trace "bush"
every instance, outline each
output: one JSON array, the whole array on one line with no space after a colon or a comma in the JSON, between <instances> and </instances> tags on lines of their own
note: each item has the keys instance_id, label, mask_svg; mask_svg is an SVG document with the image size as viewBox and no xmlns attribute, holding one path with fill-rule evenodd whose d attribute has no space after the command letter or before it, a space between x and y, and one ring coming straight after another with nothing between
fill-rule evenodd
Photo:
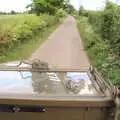
<instances>
[{"instance_id":1,"label":"bush","mask_svg":"<svg viewBox=\"0 0 120 120\"><path fill-rule=\"evenodd\" d=\"M99 11L89 11L88 14L88 19L90 24L92 24L92 26L96 32L100 33L101 31L102 18L103 12Z\"/></svg>"},{"instance_id":2,"label":"bush","mask_svg":"<svg viewBox=\"0 0 120 120\"><path fill-rule=\"evenodd\" d=\"M114 84L116 85L119 84L120 86L120 63L118 59L115 58L117 57L113 54L112 53L111 47L109 46L109 42L107 40L103 40L100 35L95 32L94 32L93 28L89 23L87 18L85 17L81 17L80 16L78 25L80 32L81 36L84 41L85 48L93 65L98 68L98 70L102 73L105 80L110 81Z\"/></svg>"},{"instance_id":3,"label":"bush","mask_svg":"<svg viewBox=\"0 0 120 120\"><path fill-rule=\"evenodd\" d=\"M6 30L5 26L3 27L4 26L0 27L0 44L4 44L3 45L8 43L11 39L12 35L10 29L11 28L7 28Z\"/></svg>"},{"instance_id":4,"label":"bush","mask_svg":"<svg viewBox=\"0 0 120 120\"><path fill-rule=\"evenodd\" d=\"M109 2L108 2L105 7L104 11L89 11L88 13L88 17L89 21L93 28L95 32L97 32L103 39L108 41L111 46L111 47L113 51L116 55L117 56L120 58L120 6L117 5L113 3Z\"/></svg>"},{"instance_id":5,"label":"bush","mask_svg":"<svg viewBox=\"0 0 120 120\"><path fill-rule=\"evenodd\" d=\"M59 18L65 17L67 14L62 8L60 9L58 9L56 13L56 17Z\"/></svg>"},{"instance_id":6,"label":"bush","mask_svg":"<svg viewBox=\"0 0 120 120\"><path fill-rule=\"evenodd\" d=\"M29 25L25 24L18 26L17 30L18 28L18 31L16 31L17 36L18 34L17 40L18 38L18 41L22 42L27 40L31 38L33 34L32 33L31 27Z\"/></svg>"},{"instance_id":7,"label":"bush","mask_svg":"<svg viewBox=\"0 0 120 120\"><path fill-rule=\"evenodd\" d=\"M20 43L25 42L29 40L38 33L45 29L46 28L53 25L54 23L55 25L57 21L58 22L55 16L51 16L46 14L38 16L31 14L32 15L25 14L21 14L23 15L6 15L1 17L3 18L0 18L0 55L3 56L7 53L7 51L15 46ZM4 22L5 20L5 24Z\"/></svg>"},{"instance_id":8,"label":"bush","mask_svg":"<svg viewBox=\"0 0 120 120\"><path fill-rule=\"evenodd\" d=\"M81 29L80 30L84 33L81 33L81 35L84 41L85 45L85 47L88 51L89 55L92 60L94 65L102 72L104 76L107 80L111 80L114 84L120 84L120 6L111 2L107 2L105 9L102 11L87 11L88 15L87 19L82 17L80 22L81 22L82 25L79 25ZM83 13L85 12L85 9L81 16L85 16ZM90 24L88 24L88 22L89 21ZM86 20L88 19L88 21Z\"/></svg>"},{"instance_id":9,"label":"bush","mask_svg":"<svg viewBox=\"0 0 120 120\"><path fill-rule=\"evenodd\" d=\"M103 38L108 40L111 46L112 47L115 54L120 57L120 6L117 5L112 3L108 3L104 11L103 17L103 21L102 28L103 31L101 31L102 35Z\"/></svg>"},{"instance_id":10,"label":"bush","mask_svg":"<svg viewBox=\"0 0 120 120\"><path fill-rule=\"evenodd\" d=\"M47 27L52 25L58 22L58 21L55 16L50 16L46 14L42 14L44 15L41 15L41 19L45 21L46 23L46 25Z\"/></svg>"}]
</instances>

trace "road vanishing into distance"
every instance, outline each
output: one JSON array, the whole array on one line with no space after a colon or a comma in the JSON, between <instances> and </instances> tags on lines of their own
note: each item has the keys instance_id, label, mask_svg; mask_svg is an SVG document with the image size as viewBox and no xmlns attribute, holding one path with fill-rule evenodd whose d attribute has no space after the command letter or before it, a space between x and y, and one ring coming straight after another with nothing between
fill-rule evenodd
<instances>
[{"instance_id":1,"label":"road vanishing into distance","mask_svg":"<svg viewBox=\"0 0 120 120\"><path fill-rule=\"evenodd\" d=\"M77 28L77 23L74 17L70 16L68 16L63 22L49 37L45 42L41 45L40 46L34 54L29 58L30 60L39 59L42 61L46 62L50 65L60 69L70 69L68 70L75 69L84 69L89 68L90 64L84 49L82 41L80 37L79 32Z\"/></svg>"}]
</instances>

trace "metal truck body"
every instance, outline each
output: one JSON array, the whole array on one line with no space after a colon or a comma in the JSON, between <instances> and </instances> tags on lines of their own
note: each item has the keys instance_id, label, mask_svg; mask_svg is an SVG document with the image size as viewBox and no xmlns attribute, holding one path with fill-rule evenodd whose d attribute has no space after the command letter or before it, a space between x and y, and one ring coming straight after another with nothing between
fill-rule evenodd
<instances>
[{"instance_id":1,"label":"metal truck body","mask_svg":"<svg viewBox=\"0 0 120 120\"><path fill-rule=\"evenodd\" d=\"M82 71L56 71L36 70L38 71L33 70L29 70L23 69L15 70L11 69L12 70L8 69L0 70L0 119L3 120L115 120L116 114L116 109L117 107L115 101L115 92L113 87L102 79L96 71L86 71L88 72Z\"/></svg>"}]
</instances>

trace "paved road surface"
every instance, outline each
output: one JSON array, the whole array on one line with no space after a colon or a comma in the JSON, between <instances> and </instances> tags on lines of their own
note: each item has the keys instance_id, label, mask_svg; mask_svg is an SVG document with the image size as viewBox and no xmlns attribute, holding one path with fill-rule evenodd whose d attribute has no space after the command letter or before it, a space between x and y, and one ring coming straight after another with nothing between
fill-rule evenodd
<instances>
[{"instance_id":1,"label":"paved road surface","mask_svg":"<svg viewBox=\"0 0 120 120\"><path fill-rule=\"evenodd\" d=\"M89 68L89 62L85 52L83 46L77 27L77 24L75 20L72 16L70 16L65 19L65 20L51 35L40 47L30 58L31 59L36 59L36 58L41 60L45 62L48 62L49 65L56 66L58 68L75 69L81 69L85 67Z\"/></svg>"}]
</instances>

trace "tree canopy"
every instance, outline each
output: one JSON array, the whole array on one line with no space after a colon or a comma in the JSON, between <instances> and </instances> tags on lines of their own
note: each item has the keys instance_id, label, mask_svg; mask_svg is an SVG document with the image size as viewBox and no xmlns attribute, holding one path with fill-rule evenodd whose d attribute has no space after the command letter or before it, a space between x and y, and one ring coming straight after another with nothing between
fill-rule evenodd
<instances>
[{"instance_id":1,"label":"tree canopy","mask_svg":"<svg viewBox=\"0 0 120 120\"><path fill-rule=\"evenodd\" d=\"M31 11L35 12L38 16L40 13L44 13L53 14L54 15L56 13L57 9L64 8L62 9L66 9L67 5L68 7L69 1L70 0L32 0L32 4L28 5L27 8L31 7Z\"/></svg>"}]
</instances>

